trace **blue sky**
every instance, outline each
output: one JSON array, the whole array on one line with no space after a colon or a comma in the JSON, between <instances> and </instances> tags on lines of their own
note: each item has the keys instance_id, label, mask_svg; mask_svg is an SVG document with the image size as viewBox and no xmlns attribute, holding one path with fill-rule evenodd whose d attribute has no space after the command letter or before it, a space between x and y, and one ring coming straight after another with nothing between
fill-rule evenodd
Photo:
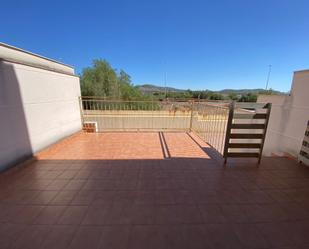
<instances>
[{"instance_id":1,"label":"blue sky","mask_svg":"<svg viewBox=\"0 0 309 249\"><path fill-rule=\"evenodd\" d=\"M293 70L309 69L309 1L289 0L238 0L198 1L164 0L96 1L17 1L11 0L1 2L0 41L55 59L74 66L77 72L81 72L82 68L89 66L93 58L106 58L116 69L123 69L131 75L134 84L150 83L164 85L164 71L167 75L167 85L182 88L219 90L225 88L265 88L268 66L272 65L269 87L284 91L290 90Z\"/></svg>"}]
</instances>

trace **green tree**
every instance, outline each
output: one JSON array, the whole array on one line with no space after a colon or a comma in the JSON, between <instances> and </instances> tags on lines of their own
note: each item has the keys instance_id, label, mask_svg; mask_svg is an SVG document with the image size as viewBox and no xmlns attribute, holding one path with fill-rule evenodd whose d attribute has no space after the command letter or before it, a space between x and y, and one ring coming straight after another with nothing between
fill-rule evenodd
<instances>
[{"instance_id":1,"label":"green tree","mask_svg":"<svg viewBox=\"0 0 309 249\"><path fill-rule=\"evenodd\" d=\"M210 92L209 95L209 99L212 100L223 100L224 98L224 96L222 94L213 92Z\"/></svg>"},{"instance_id":2,"label":"green tree","mask_svg":"<svg viewBox=\"0 0 309 249\"><path fill-rule=\"evenodd\" d=\"M120 72L118 78L118 83L120 91L120 98L124 100L137 100L142 99L147 97L145 96L143 96L139 89L135 88L131 82L131 78L124 70L120 70Z\"/></svg>"},{"instance_id":3,"label":"green tree","mask_svg":"<svg viewBox=\"0 0 309 249\"><path fill-rule=\"evenodd\" d=\"M147 97L142 94L139 89L133 86L131 82L131 78L124 70L120 70L119 75L116 70L112 68L110 64L105 60L97 59L93 61L92 67L85 68L82 72L81 77L81 88L82 96L94 96L107 97L112 99L135 100L147 99Z\"/></svg>"},{"instance_id":4,"label":"green tree","mask_svg":"<svg viewBox=\"0 0 309 249\"><path fill-rule=\"evenodd\" d=\"M239 99L238 101L241 102L256 102L257 100L257 94L249 93L245 94L243 94Z\"/></svg>"},{"instance_id":5,"label":"green tree","mask_svg":"<svg viewBox=\"0 0 309 249\"><path fill-rule=\"evenodd\" d=\"M118 82L117 75L115 71L107 61L99 59L93 61L93 66L86 68L82 71L81 78L81 88L83 96L92 96L113 97L117 97L118 89Z\"/></svg>"},{"instance_id":6,"label":"green tree","mask_svg":"<svg viewBox=\"0 0 309 249\"><path fill-rule=\"evenodd\" d=\"M231 100L238 100L238 95L235 93L232 92L228 94L228 98Z\"/></svg>"}]
</instances>

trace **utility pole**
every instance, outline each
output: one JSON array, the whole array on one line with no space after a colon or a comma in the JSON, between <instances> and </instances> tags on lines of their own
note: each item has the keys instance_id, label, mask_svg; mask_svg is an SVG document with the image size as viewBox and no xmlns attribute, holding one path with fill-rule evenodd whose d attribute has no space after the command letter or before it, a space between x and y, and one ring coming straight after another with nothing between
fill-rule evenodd
<instances>
[{"instance_id":1,"label":"utility pole","mask_svg":"<svg viewBox=\"0 0 309 249\"><path fill-rule=\"evenodd\" d=\"M269 82L271 71L272 65L269 65L269 69L267 77L266 85L265 90L267 90Z\"/></svg>"},{"instance_id":2,"label":"utility pole","mask_svg":"<svg viewBox=\"0 0 309 249\"><path fill-rule=\"evenodd\" d=\"M165 92L165 99L167 99L167 91L166 78L166 70L164 73L164 78Z\"/></svg>"}]
</instances>

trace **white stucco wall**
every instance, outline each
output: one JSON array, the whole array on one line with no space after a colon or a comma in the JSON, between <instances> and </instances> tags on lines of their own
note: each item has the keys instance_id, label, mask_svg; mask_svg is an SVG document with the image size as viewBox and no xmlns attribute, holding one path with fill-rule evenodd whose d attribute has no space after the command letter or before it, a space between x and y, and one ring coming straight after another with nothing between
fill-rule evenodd
<instances>
[{"instance_id":1,"label":"white stucco wall","mask_svg":"<svg viewBox=\"0 0 309 249\"><path fill-rule=\"evenodd\" d=\"M36 152L53 143L80 130L81 124L78 96L80 96L80 89L79 78L74 75L74 69L63 64L53 65L51 63L57 64L57 62L47 61L48 67L44 68L44 63L39 64L40 68L14 62L14 56L11 61L6 61L3 57L0 50L0 155L0 170L13 165ZM34 54L32 59L36 59ZM56 70L58 66L61 70ZM53 68L51 71L49 67Z\"/></svg>"},{"instance_id":2,"label":"white stucco wall","mask_svg":"<svg viewBox=\"0 0 309 249\"><path fill-rule=\"evenodd\" d=\"M263 154L267 155L288 153L296 158L299 153L309 117L309 70L295 72L294 74L290 96L260 95L257 102L268 102L272 103L272 108L269 123Z\"/></svg>"}]
</instances>

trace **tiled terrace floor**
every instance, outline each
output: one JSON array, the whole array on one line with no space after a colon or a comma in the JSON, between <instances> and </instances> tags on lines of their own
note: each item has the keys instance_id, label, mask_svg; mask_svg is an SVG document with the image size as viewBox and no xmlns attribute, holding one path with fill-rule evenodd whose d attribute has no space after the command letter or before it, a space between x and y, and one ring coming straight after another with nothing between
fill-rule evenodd
<instances>
[{"instance_id":1,"label":"tiled terrace floor","mask_svg":"<svg viewBox=\"0 0 309 249\"><path fill-rule=\"evenodd\" d=\"M296 248L300 249L309 248L309 169L299 165L292 160L279 158L264 158L259 168L251 162L235 161L223 168L221 163L213 157L210 149L201 142L199 147L186 133L166 133L163 138L157 133L111 133L107 134L78 134L38 154L38 160L0 175L0 248L21 248L25 249L52 248L157 249L234 248L238 249L261 248Z\"/></svg>"}]
</instances>

